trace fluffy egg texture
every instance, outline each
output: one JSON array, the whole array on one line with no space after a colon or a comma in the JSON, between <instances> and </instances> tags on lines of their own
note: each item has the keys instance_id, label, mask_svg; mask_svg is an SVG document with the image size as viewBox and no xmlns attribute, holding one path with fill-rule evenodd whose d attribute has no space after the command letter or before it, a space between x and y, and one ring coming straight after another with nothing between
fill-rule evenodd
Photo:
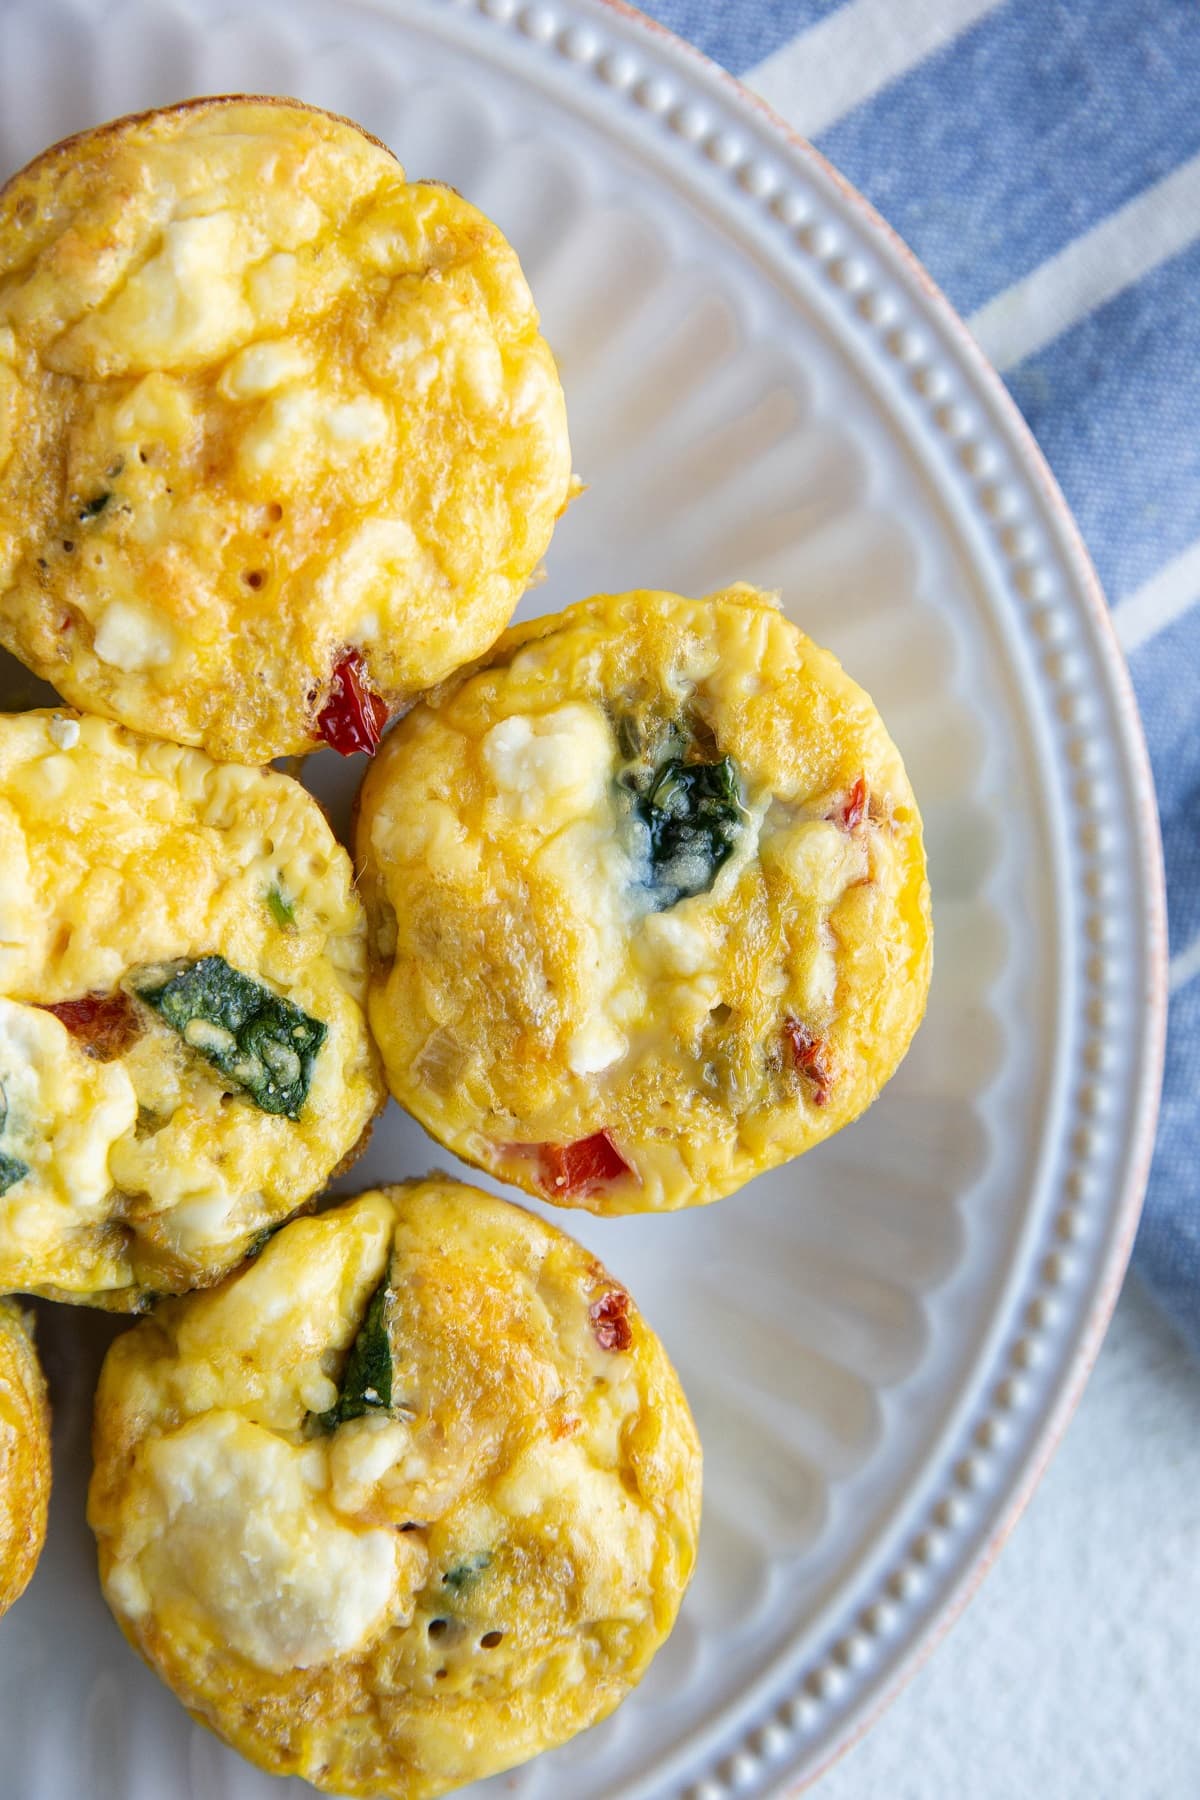
<instances>
[{"instance_id":1,"label":"fluffy egg texture","mask_svg":"<svg viewBox=\"0 0 1200 1800\"><path fill-rule=\"evenodd\" d=\"M598 597L509 631L482 663L446 683L399 722L362 786L356 843L373 942L369 1013L393 1095L458 1156L550 1200L606 1212L670 1209L715 1199L840 1129L867 1106L899 1064L924 1010L931 968L931 927L920 818L901 760L868 696L762 594L741 586L698 601L656 591Z\"/></svg>"},{"instance_id":2,"label":"fluffy egg texture","mask_svg":"<svg viewBox=\"0 0 1200 1800\"><path fill-rule=\"evenodd\" d=\"M33 1574L45 1540L51 1479L50 1415L45 1382L34 1343L32 1315L11 1300L0 1300L0 1614L7 1610L23 1592Z\"/></svg>"},{"instance_id":3,"label":"fluffy egg texture","mask_svg":"<svg viewBox=\"0 0 1200 1800\"><path fill-rule=\"evenodd\" d=\"M47 150L0 191L0 640L75 704L228 760L256 762L334 742L344 749L346 708L378 719L488 646L506 623L545 550L572 483L562 388L515 254L495 225L445 185L409 181L391 153L354 124L295 102L239 97L197 101L105 125Z\"/></svg>"},{"instance_id":4,"label":"fluffy egg texture","mask_svg":"<svg viewBox=\"0 0 1200 1800\"><path fill-rule=\"evenodd\" d=\"M354 1151L383 1099L365 1016L365 925L348 860L315 801L284 774L212 762L203 752L141 738L107 721L41 711L0 718L0 1222L0 1290L32 1291L119 1308L137 1306L144 1292L175 1292L217 1280L261 1233L309 1199Z\"/></svg>"},{"instance_id":5,"label":"fluffy egg texture","mask_svg":"<svg viewBox=\"0 0 1200 1800\"><path fill-rule=\"evenodd\" d=\"M695 1559L700 1503L700 1450L687 1405L664 1351L622 1286L580 1245L517 1207L436 1176L372 1193L282 1228L254 1262L211 1292L164 1304L111 1347L98 1385L90 1510L106 1597L125 1633L190 1710L260 1766L344 1794L424 1799L518 1763L606 1716L639 1679L672 1626Z\"/></svg>"}]
</instances>

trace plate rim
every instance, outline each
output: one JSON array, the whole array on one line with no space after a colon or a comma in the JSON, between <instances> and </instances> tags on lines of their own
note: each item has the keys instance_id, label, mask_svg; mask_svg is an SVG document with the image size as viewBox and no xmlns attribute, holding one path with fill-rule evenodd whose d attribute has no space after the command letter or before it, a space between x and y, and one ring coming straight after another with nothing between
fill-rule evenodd
<instances>
[{"instance_id":1,"label":"plate rim","mask_svg":"<svg viewBox=\"0 0 1200 1800\"><path fill-rule=\"evenodd\" d=\"M719 86L736 111L767 126L781 156L831 184L876 248L916 287L988 400L994 422L1008 435L1024 473L1037 485L1049 510L1089 633L1106 674L1120 733L1115 745L1138 802L1135 818L1144 909L1137 921L1146 955L1147 1007L1138 1055L1139 1089L1134 1110L1135 1132L1124 1182L1113 1209L1110 1247L1078 1323L1078 1339L1058 1373L1053 1400L1043 1422L1031 1432L981 1548L967 1552L957 1580L927 1620L916 1622L877 1694L865 1694L834 1729L832 1741L807 1772L781 1774L778 1795L796 1796L810 1789L866 1735L939 1646L982 1585L1037 1488L1074 1415L1103 1343L1127 1269L1142 1210L1155 1146L1165 1060L1168 1006L1168 940L1165 871L1155 788L1146 739L1128 665L1113 624L1111 610L1080 529L1035 435L962 317L909 245L857 187L765 99L691 42L625 0L584 0L697 76ZM495 0L477 0L479 12L495 13Z\"/></svg>"}]
</instances>

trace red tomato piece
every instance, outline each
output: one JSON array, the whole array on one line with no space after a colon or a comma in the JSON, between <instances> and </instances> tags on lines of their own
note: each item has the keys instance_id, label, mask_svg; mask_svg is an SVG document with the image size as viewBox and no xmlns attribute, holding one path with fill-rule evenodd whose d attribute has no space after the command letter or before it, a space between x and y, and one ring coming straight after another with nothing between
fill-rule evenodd
<instances>
[{"instance_id":1,"label":"red tomato piece","mask_svg":"<svg viewBox=\"0 0 1200 1800\"><path fill-rule=\"evenodd\" d=\"M837 816L843 828L849 831L855 830L867 814L869 796L865 777L860 775L853 784Z\"/></svg>"},{"instance_id":2,"label":"red tomato piece","mask_svg":"<svg viewBox=\"0 0 1200 1800\"><path fill-rule=\"evenodd\" d=\"M629 1297L623 1290L614 1290L604 1295L589 1308L589 1315L596 1340L602 1350L621 1352L630 1349L633 1339L632 1329L628 1317Z\"/></svg>"},{"instance_id":3,"label":"red tomato piece","mask_svg":"<svg viewBox=\"0 0 1200 1800\"><path fill-rule=\"evenodd\" d=\"M550 1196L586 1194L630 1172L630 1167L617 1148L606 1129L568 1145L541 1144L538 1148L539 1181Z\"/></svg>"},{"instance_id":4,"label":"red tomato piece","mask_svg":"<svg viewBox=\"0 0 1200 1800\"><path fill-rule=\"evenodd\" d=\"M330 694L317 719L317 735L342 755L347 756L359 751L374 755L390 713L387 702L370 687L362 657L358 651L352 650L346 653L334 669Z\"/></svg>"},{"instance_id":5,"label":"red tomato piece","mask_svg":"<svg viewBox=\"0 0 1200 1800\"><path fill-rule=\"evenodd\" d=\"M785 1019L783 1028L796 1069L809 1080L813 1088L812 1100L815 1105L824 1106L828 1100L831 1083L831 1076L823 1061L826 1048L824 1040L815 1038L801 1022L790 1016Z\"/></svg>"},{"instance_id":6,"label":"red tomato piece","mask_svg":"<svg viewBox=\"0 0 1200 1800\"><path fill-rule=\"evenodd\" d=\"M124 992L118 990L109 995L91 994L75 999L46 1005L41 1008L53 1013L74 1037L79 1040L88 1054L97 1060L107 1062L123 1054L141 1034L142 1027L134 1004Z\"/></svg>"}]
</instances>

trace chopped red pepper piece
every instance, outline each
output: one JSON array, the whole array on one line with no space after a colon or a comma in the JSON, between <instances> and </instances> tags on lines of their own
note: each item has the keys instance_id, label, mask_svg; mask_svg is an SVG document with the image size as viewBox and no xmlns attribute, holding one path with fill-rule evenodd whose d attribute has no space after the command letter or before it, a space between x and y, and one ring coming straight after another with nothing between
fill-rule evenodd
<instances>
[{"instance_id":1,"label":"chopped red pepper piece","mask_svg":"<svg viewBox=\"0 0 1200 1800\"><path fill-rule=\"evenodd\" d=\"M835 816L845 830L854 831L867 814L869 798L867 784L864 776L860 775L855 781L849 791L847 797Z\"/></svg>"},{"instance_id":2,"label":"chopped red pepper piece","mask_svg":"<svg viewBox=\"0 0 1200 1800\"><path fill-rule=\"evenodd\" d=\"M134 1004L123 991L118 990L110 994L90 994L76 999L45 1005L41 1009L53 1013L73 1036L79 1039L88 1055L102 1062L108 1062L122 1055L141 1034L142 1026Z\"/></svg>"},{"instance_id":3,"label":"chopped red pepper piece","mask_svg":"<svg viewBox=\"0 0 1200 1800\"><path fill-rule=\"evenodd\" d=\"M605 1294L589 1308L589 1315L596 1340L601 1349L608 1351L623 1352L631 1347L633 1339L632 1328L628 1318L629 1297L623 1290L614 1290Z\"/></svg>"},{"instance_id":4,"label":"chopped red pepper piece","mask_svg":"<svg viewBox=\"0 0 1200 1800\"><path fill-rule=\"evenodd\" d=\"M586 1194L630 1172L630 1167L617 1148L606 1129L568 1145L541 1144L537 1147L539 1181L550 1196Z\"/></svg>"},{"instance_id":5,"label":"chopped red pepper piece","mask_svg":"<svg viewBox=\"0 0 1200 1800\"><path fill-rule=\"evenodd\" d=\"M317 718L317 735L342 755L347 756L359 751L374 755L389 716L387 701L370 687L361 653L351 649L334 668L329 698Z\"/></svg>"},{"instance_id":6,"label":"chopped red pepper piece","mask_svg":"<svg viewBox=\"0 0 1200 1800\"><path fill-rule=\"evenodd\" d=\"M824 1040L815 1038L801 1022L789 1015L784 1021L783 1030L789 1044L795 1067L813 1086L813 1104L824 1107L828 1100L832 1078L823 1061L826 1047Z\"/></svg>"}]
</instances>

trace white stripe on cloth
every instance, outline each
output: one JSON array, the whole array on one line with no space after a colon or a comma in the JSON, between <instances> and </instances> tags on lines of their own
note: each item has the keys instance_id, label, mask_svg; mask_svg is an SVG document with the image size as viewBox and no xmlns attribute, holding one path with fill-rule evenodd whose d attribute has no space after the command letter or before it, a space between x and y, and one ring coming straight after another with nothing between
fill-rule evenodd
<instances>
[{"instance_id":1,"label":"white stripe on cloth","mask_svg":"<svg viewBox=\"0 0 1200 1800\"><path fill-rule=\"evenodd\" d=\"M951 40L980 18L997 8L1002 0L909 0L898 6L895 0L846 0L845 4L753 68L742 78L797 130L811 139Z\"/></svg>"},{"instance_id":2,"label":"white stripe on cloth","mask_svg":"<svg viewBox=\"0 0 1200 1800\"><path fill-rule=\"evenodd\" d=\"M1200 539L1169 562L1153 576L1114 606L1112 613L1113 623L1126 654L1131 654L1189 611L1200 598Z\"/></svg>"},{"instance_id":3,"label":"white stripe on cloth","mask_svg":"<svg viewBox=\"0 0 1200 1800\"><path fill-rule=\"evenodd\" d=\"M1169 965L1168 984L1170 993L1178 992L1200 973L1200 933L1186 947L1172 958Z\"/></svg>"},{"instance_id":4,"label":"white stripe on cloth","mask_svg":"<svg viewBox=\"0 0 1200 1800\"><path fill-rule=\"evenodd\" d=\"M976 311L967 323L995 367L1004 371L1046 346L1064 331L1200 237L1200 156L1196 156L1124 205Z\"/></svg>"}]
</instances>

